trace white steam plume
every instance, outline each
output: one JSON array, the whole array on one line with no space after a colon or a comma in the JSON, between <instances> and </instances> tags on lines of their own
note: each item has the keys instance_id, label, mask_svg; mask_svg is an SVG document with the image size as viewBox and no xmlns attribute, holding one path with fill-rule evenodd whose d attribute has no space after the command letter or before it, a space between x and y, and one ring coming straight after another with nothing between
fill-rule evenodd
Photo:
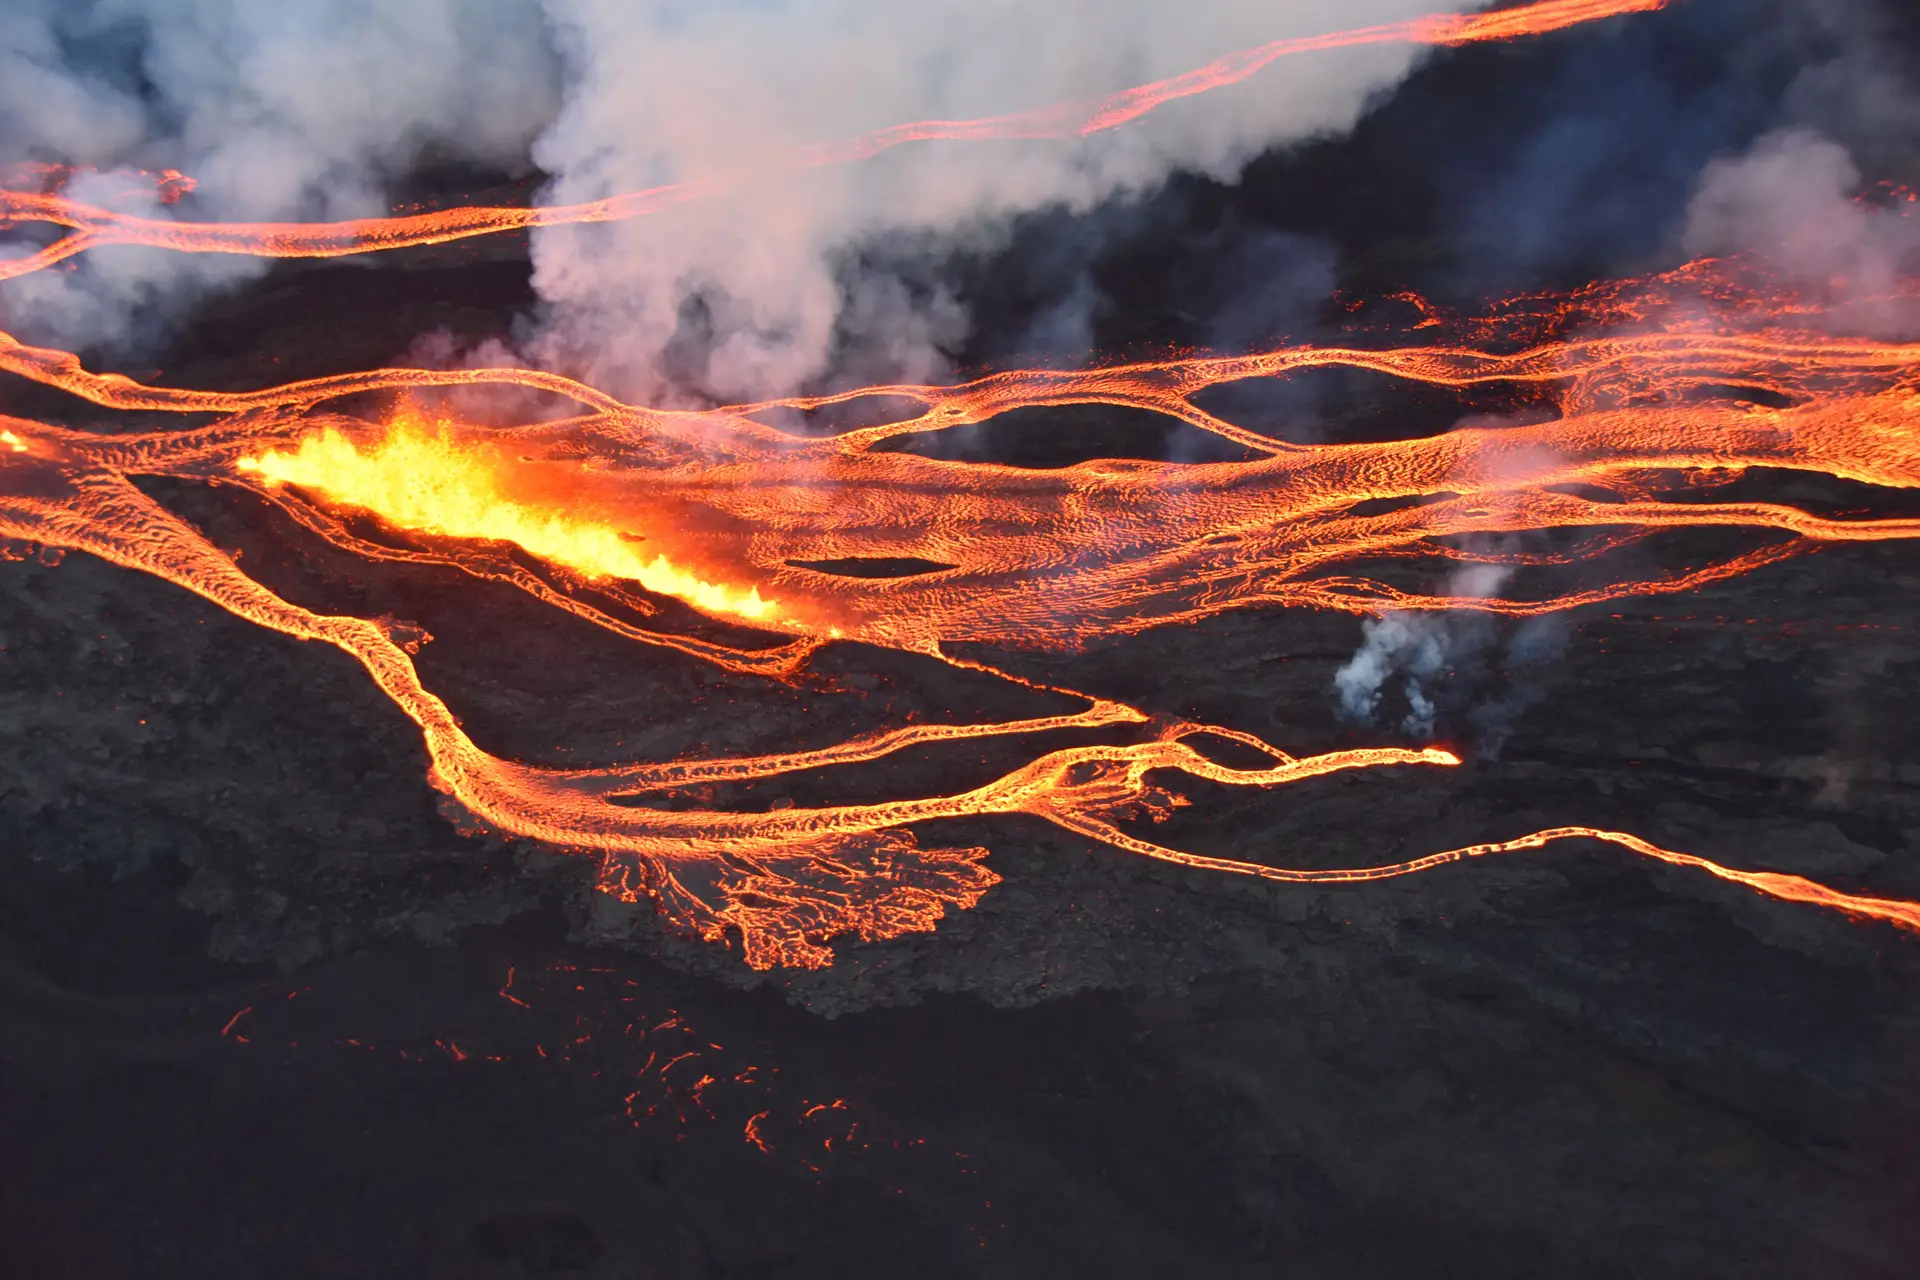
<instances>
[{"instance_id":1,"label":"white steam plume","mask_svg":"<svg viewBox=\"0 0 1920 1280\"><path fill-rule=\"evenodd\" d=\"M894 377L935 378L965 322L948 298L857 264L848 252L865 238L902 230L991 238L1010 213L1056 204L1080 209L1118 191L1150 188L1178 167L1227 177L1268 145L1352 125L1370 94L1396 82L1420 53L1409 46L1381 46L1290 58L1245 84L1173 105L1110 134L1068 142L935 143L903 148L868 162L781 179L642 222L544 229L535 236L536 287L550 305L542 354L620 392L653 394L669 352L678 375L717 397L744 397L789 389L824 374L840 349L886 348ZM837 0L808 4L635 4L617 0L547 0L569 64L566 108L534 153L555 180L549 199L572 202L700 175L747 160L911 120L983 116L1097 95L1168 76L1249 44L1407 18L1432 10L1432 0L1301 0L1282 6L1245 0L1054 0L1042 5L1006 0Z\"/></svg>"},{"instance_id":2,"label":"white steam plume","mask_svg":"<svg viewBox=\"0 0 1920 1280\"><path fill-rule=\"evenodd\" d=\"M1863 176L1846 148L1812 130L1794 127L1765 135L1742 154L1715 159L1701 174L1687 212L1682 247L1694 255L1751 253L1793 282L1819 290L1834 302L1862 302L1889 298L1902 278L1920 266L1920 218L1905 216L1900 208L1879 207L1853 198Z\"/></svg>"},{"instance_id":3,"label":"white steam plume","mask_svg":"<svg viewBox=\"0 0 1920 1280\"><path fill-rule=\"evenodd\" d=\"M1391 611L1363 622L1362 643L1351 659L1335 673L1334 689L1342 717L1360 725L1374 722L1382 701L1384 685L1397 673L1405 676L1402 689L1409 709L1399 727L1410 736L1424 738L1433 732L1437 708L1435 688L1463 653L1480 649L1491 643L1493 627L1483 614L1447 611ZM1445 594L1458 598L1486 598L1496 594L1511 572L1505 565L1473 564L1452 575Z\"/></svg>"},{"instance_id":4,"label":"white steam plume","mask_svg":"<svg viewBox=\"0 0 1920 1280\"><path fill-rule=\"evenodd\" d=\"M1435 0L1188 0L1053 0L1041 6L1004 0L709 0L11 0L0 14L0 163L39 158L101 168L179 168L200 180L194 216L228 219L340 218L382 211L391 181L427 155L510 168L533 161L554 177L543 199L564 202L753 166L753 161L908 120L989 115L1099 95L1184 71L1240 47L1423 15ZM535 284L547 306L528 353L632 395L663 394L669 383L728 398L790 390L835 368L847 376L937 378L968 319L940 289L861 264L860 247L879 236L990 242L1013 213L1058 204L1080 209L1116 192L1149 188L1178 167L1228 177L1261 148L1352 125L1370 95L1393 85L1423 52L1412 45L1383 45L1290 57L1239 86L1173 104L1120 130L1085 141L915 144L864 163L767 180L651 219L540 231L534 240ZM1 321L71 345L127 337L129 316L193 282L257 267L121 248L84 255L75 274L41 273L0 290Z\"/></svg>"},{"instance_id":5,"label":"white steam plume","mask_svg":"<svg viewBox=\"0 0 1920 1280\"><path fill-rule=\"evenodd\" d=\"M560 70L539 5L527 0L8 0L0 6L0 165L33 159L99 169L179 169L198 180L193 214L210 219L336 219L386 212L390 183L427 156L526 170L530 145L559 109ZM140 308L191 296L193 284L242 277L264 269L260 262L120 247L83 254L74 272L39 272L0 289L0 324L70 346L123 339ZM81 181L70 194L146 213L128 183L108 177Z\"/></svg>"}]
</instances>

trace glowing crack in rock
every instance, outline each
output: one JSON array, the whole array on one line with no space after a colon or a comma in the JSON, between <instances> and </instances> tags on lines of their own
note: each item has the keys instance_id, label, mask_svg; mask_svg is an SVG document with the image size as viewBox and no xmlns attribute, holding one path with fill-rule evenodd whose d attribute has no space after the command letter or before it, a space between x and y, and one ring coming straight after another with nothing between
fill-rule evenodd
<instances>
[{"instance_id":1,"label":"glowing crack in rock","mask_svg":"<svg viewBox=\"0 0 1920 1280\"><path fill-rule=\"evenodd\" d=\"M711 940L735 939L752 966L828 964L836 936L878 940L929 928L997 883L983 848L922 848L908 828L935 820L1025 813L1115 848L1190 868L1301 884L1376 880L1571 838L1598 840L1779 898L1920 931L1920 907L1671 851L1627 833L1571 825L1368 869L1302 870L1176 851L1124 829L1186 802L1163 785L1177 775L1230 786L1275 787L1347 769L1459 764L1441 749L1361 748L1297 758L1246 732L1165 717L1087 694L1080 710L1001 723L902 725L811 750L586 769L539 768L482 751L418 674L411 628L386 620L319 614L281 598L133 482L142 475L245 484L333 546L370 558L446 565L504 583L638 643L667 646L740 674L791 680L821 645L845 637L992 672L947 650L960 641L1056 651L1249 606L1545 612L1637 594L1684 591L1832 542L1914 538L1920 519L1824 518L1785 504L1712 500L1712 490L1749 467L1803 470L1898 489L1920 487L1920 347L1823 333L1806 304L1725 264L1699 263L1662 277L1593 287L1563 299L1520 299L1477 320L1422 322L1448 340L1400 348L1298 346L1242 357L1197 356L1081 371L1010 371L954 387L890 386L697 412L636 407L554 374L521 369L367 371L241 393L152 387L0 334L0 368L108 409L216 414L211 426L124 434L0 418L0 536L90 552L181 586L260 626L344 649L422 730L434 784L484 825L598 858L601 886ZM1205 389L1325 367L1359 368L1440 387L1521 387L1547 418L1377 444L1293 446L1236 425L1195 405ZM0 219L54 222L72 234L7 269L18 276L104 242L290 257L360 252L548 222L640 215L649 194L566 210L467 210L329 226L216 226L130 219L41 194L0 193ZM1057 748L971 790L911 799L758 812L656 807L647 795L876 760L925 743L1133 725L1129 743ZM929 457L897 447L1024 408L1098 404L1156 412L1238 447L1236 461L1196 463L1095 460L1050 471ZM1177 96L1232 82L1283 53L1365 41L1502 39L1657 4L1548 3L1270 46L1070 115L909 126L795 162L834 163L918 137L1062 136L1105 128ZM1703 526L1748 530L1750 549L1661 578L1625 577L1543 600L1424 596L1370 575L1412 563L1609 564L1610 552L1664 529ZM487 431L406 410L372 423L332 408L346 396L496 384L556 393L584 407L576 418ZM779 416L873 396L910 406L895 419L825 437L783 431ZM666 626L650 595L776 634L773 644L745 648ZM1586 540L1555 554L1470 552L1468 537L1586 528ZM936 567L906 578L861 579L818 568L847 558L910 558ZM1224 766L1189 740L1234 740L1264 763ZM370 519L403 536L375 538L354 522Z\"/></svg>"}]
</instances>

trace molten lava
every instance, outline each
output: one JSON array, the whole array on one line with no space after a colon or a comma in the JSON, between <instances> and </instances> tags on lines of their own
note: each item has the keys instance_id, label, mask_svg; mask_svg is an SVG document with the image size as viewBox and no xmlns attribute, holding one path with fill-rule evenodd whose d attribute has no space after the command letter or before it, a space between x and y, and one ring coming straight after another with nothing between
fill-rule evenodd
<instances>
[{"instance_id":1,"label":"molten lava","mask_svg":"<svg viewBox=\"0 0 1920 1280\"><path fill-rule=\"evenodd\" d=\"M819 646L842 636L991 671L947 652L955 641L1055 650L1259 604L1350 610L1461 608L1533 614L1645 592L1677 592L1831 542L1920 537L1920 519L1829 519L1780 503L1711 501L1713 487L1747 467L1799 469L1901 490L1920 487L1920 346L1832 336L1806 304L1722 264L1699 263L1667 276L1514 303L1478 320L1421 322L1445 341L1401 348L1296 346L1250 356L1183 358L1091 370L1006 372L956 387L892 386L689 413L635 407L558 375L521 369L368 371L240 393L168 389L85 370L74 356L0 337L0 369L112 409L218 414L211 426L141 435L0 418L0 536L83 550L176 583L263 627L343 648L423 731L433 783L484 825L597 857L604 890L658 908L707 939L737 937L749 965L825 965L833 937L892 938L974 904L997 880L980 848L923 849L907 828L930 820L1027 813L1105 844L1182 866L1289 882L1369 881L1578 836L1714 875L1764 894L1920 931L1920 904L1844 893L1794 876L1731 868L1616 832L1573 825L1364 870L1304 870L1182 853L1131 835L1120 824L1183 802L1152 779L1183 775L1225 785L1271 787L1346 769L1460 763L1442 749L1365 748L1297 759L1249 733L1164 717L1086 694L1084 710L995 724L910 724L814 750L567 770L502 759L478 748L416 669L417 630L389 620L318 614L281 599L133 482L140 475L243 483L336 546L370 558L443 564L515 586L633 641L676 648L738 673L790 680ZM1539 411L1527 421L1376 444L1288 445L1197 406L1207 389L1334 365L1457 389L1492 383L1524 389ZM323 257L549 223L634 216L667 200L658 191L570 209L473 209L327 226L204 225L136 219L43 194L0 193L0 220L55 222L73 234L5 270L37 271L98 243L145 243L189 251ZM1551 0L1498 13L1440 18L1269 46L1098 103L980 121L908 125L803 156L795 164L838 163L916 138L1066 136L1111 127L1173 98L1236 81L1284 53L1393 39L1446 43L1506 38L1659 4ZM920 743L1135 725L1132 742L1054 749L979 787L917 799L754 812L641 804L647 794L871 761ZM1050 471L925 456L900 447L1033 406L1149 409L1239 448L1233 462L1094 460ZM1422 562L1579 563L1607 570L1611 551L1662 529L1711 525L1749 531L1747 551L1661 579L1621 575L1581 591L1531 600L1423 595L1378 576ZM563 395L586 409L575 419L488 431L405 412L374 424L330 408L351 394L510 384ZM867 395L915 406L892 420L826 437L790 434L770 422ZM654 595L789 637L775 647L733 647L662 623ZM1554 555L1469 550L1497 534L1593 529L1584 543ZM823 567L853 560L910 560L931 567L903 579L848 576ZM1190 745L1200 735L1235 740L1265 763L1230 768Z\"/></svg>"},{"instance_id":2,"label":"molten lava","mask_svg":"<svg viewBox=\"0 0 1920 1280\"><path fill-rule=\"evenodd\" d=\"M403 416L377 446L364 450L334 429L306 437L295 450L239 459L234 467L274 483L288 483L316 491L333 504L370 510L395 527L452 537L507 542L593 577L631 580L650 592L678 597L707 612L773 622L778 616L756 588L740 590L702 580L658 554L648 557L635 546L644 536L574 518L563 510L541 508L508 495L501 473L511 467L497 451L457 442L443 423L436 431Z\"/></svg>"}]
</instances>

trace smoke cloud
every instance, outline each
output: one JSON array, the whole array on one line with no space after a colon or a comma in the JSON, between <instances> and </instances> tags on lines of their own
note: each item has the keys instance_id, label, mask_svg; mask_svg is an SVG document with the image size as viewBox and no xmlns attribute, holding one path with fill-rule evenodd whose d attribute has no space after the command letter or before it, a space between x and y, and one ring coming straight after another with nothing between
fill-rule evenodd
<instances>
[{"instance_id":1,"label":"smoke cloud","mask_svg":"<svg viewBox=\"0 0 1920 1280\"><path fill-rule=\"evenodd\" d=\"M1485 614L1463 611L1390 613L1365 621L1361 646L1335 676L1334 691L1339 718L1356 725L1371 725L1390 718L1407 737L1431 742L1443 718L1458 716L1473 738L1476 752L1486 759L1498 758L1518 716L1541 697L1548 682L1546 666L1563 651L1570 625L1565 618L1552 615L1524 620L1504 639L1497 624Z\"/></svg>"},{"instance_id":2,"label":"smoke cloud","mask_svg":"<svg viewBox=\"0 0 1920 1280\"><path fill-rule=\"evenodd\" d=\"M1685 251L1697 255L1748 254L1763 260L1783 279L1846 309L1832 319L1854 331L1910 329L1915 316L1911 303L1896 297L1898 283L1920 265L1920 218L1907 216L1904 204L1878 206L1856 198L1863 174L1846 148L1812 130L1796 127L1769 133L1742 153L1717 159L1704 169L1688 209L1682 240Z\"/></svg>"},{"instance_id":3,"label":"smoke cloud","mask_svg":"<svg viewBox=\"0 0 1920 1280\"><path fill-rule=\"evenodd\" d=\"M1381 107L1363 131L1381 156L1392 155L1405 213L1386 221L1399 236L1436 242L1430 261L1404 257L1370 285L1415 289L1469 306L1509 292L1573 287L1596 278L1637 275L1675 265L1697 183L1709 162L1744 154L1766 135L1799 128L1842 145L1869 178L1913 182L1920 169L1920 34L1912 4L1894 0L1687 0L1646 21L1622 22L1530 49L1527 58L1481 62L1479 82L1430 73ZM1351 255L1372 246L1343 240Z\"/></svg>"},{"instance_id":4,"label":"smoke cloud","mask_svg":"<svg viewBox=\"0 0 1920 1280\"><path fill-rule=\"evenodd\" d=\"M1351 126L1372 92L1392 84L1418 56L1414 49L1390 47L1295 59L1239 88L1177 105L1111 134L1069 143L936 144L899 150L868 162L763 184L643 222L541 230L535 241L536 287L550 307L542 354L551 364L578 364L600 384L655 394L661 354L680 340L678 372L715 397L749 396L817 380L840 353L883 347L903 378L937 376L964 327L948 300L852 256L861 240L901 228L927 228L974 247L999 235L1009 214L1056 204L1080 211L1113 194L1148 189L1177 168L1227 177L1267 145ZM1420 0L1272 5L1212 0L1174 7L1145 0L1061 0L1040 8L1007 0L938 0L907 6L852 0L804 6L671 8L596 0L550 0L569 68L565 109L534 150L556 201L574 201L701 175L723 164L920 118L965 118L1096 94L1165 76L1234 48L1284 36L1406 18L1432 7ZM1051 344L1071 340L1085 315L1069 305L1042 336Z\"/></svg>"},{"instance_id":5,"label":"smoke cloud","mask_svg":"<svg viewBox=\"0 0 1920 1280\"><path fill-rule=\"evenodd\" d=\"M1484 151L1464 142L1418 173L1438 195L1443 229L1463 251L1429 273L1471 293L1656 270L1689 257L1738 255L1761 264L1823 310L1805 320L1871 336L1910 338L1920 331L1920 312L1898 295L1920 269L1920 205L1869 180L1920 176L1920 98L1910 66L1915 40L1892 26L1899 7L1866 0L1786 0L1753 4L1698 0L1610 40L1567 42L1526 85L1503 85L1496 112L1487 112L1467 94L1420 100L1440 122L1389 111L1394 141L1416 157L1415 141L1435 135L1493 139ZM1360 646L1336 675L1332 690L1337 713L1352 724L1390 723L1419 739L1454 720L1476 731L1481 754L1496 751L1518 712L1540 696L1570 624L1563 618L1531 619L1510 630L1483 613L1446 610L1391 613L1364 622ZM1447 595L1493 594L1505 574L1479 567L1480 582L1453 581Z\"/></svg>"},{"instance_id":6,"label":"smoke cloud","mask_svg":"<svg viewBox=\"0 0 1920 1280\"><path fill-rule=\"evenodd\" d=\"M529 168L528 148L560 107L560 66L539 7L521 0L9 0L0 14L0 165L32 159L105 171L79 180L69 194L139 213L164 215L148 182L144 192L114 171L177 169L197 179L199 189L179 208L210 219L337 219L386 212L392 185L424 161L456 161L510 171ZM17 331L71 346L137 338L143 315L203 286L258 274L264 263L120 247L83 254L72 273L37 273L0 290L5 319ZM24 253L30 246L17 242L0 252Z\"/></svg>"},{"instance_id":7,"label":"smoke cloud","mask_svg":"<svg viewBox=\"0 0 1920 1280\"><path fill-rule=\"evenodd\" d=\"M738 174L773 156L903 121L988 115L1104 93L1179 72L1241 46L1424 14L1432 0L1316 0L1277 8L1250 0L1060 0L1042 7L997 0L771 2L639 0L14 0L0 16L0 164L28 158L113 170L178 168L199 180L190 215L218 219L335 219L384 211L397 180L423 163L464 163L509 172L537 166L552 178L541 199L570 202L691 178ZM855 165L744 182L711 199L636 222L540 230L533 239L534 283L544 305L522 353L634 396L746 397L840 377L939 378L969 321L949 291L863 252L876 238L923 235L930 251L992 248L1014 214L1052 206L1081 211L1116 194L1149 190L1177 169L1228 178L1264 147L1351 126L1373 94L1396 83L1423 51L1381 45L1293 58L1234 88L1176 104L1113 133L1075 142L918 144ZM258 271L260 264L121 249L87 254L72 273L43 273L0 290L6 324L70 346L127 340L166 298ZM1084 291L1043 326L1046 346L1071 345L1083 331L1094 294ZM1 252L26 253L34 244L19 235Z\"/></svg>"},{"instance_id":8,"label":"smoke cloud","mask_svg":"<svg viewBox=\"0 0 1920 1280\"><path fill-rule=\"evenodd\" d=\"M1342 717L1358 724L1374 724L1380 710L1385 687L1396 674L1403 677L1401 688L1407 710L1399 723L1403 733L1422 739L1433 734L1438 707L1437 690L1462 658L1477 653L1493 642L1493 623L1482 613L1461 611L1395 611L1363 622L1362 643L1353 656L1335 675L1334 690ZM1504 566L1473 565L1454 575L1446 591L1451 597L1493 597L1511 573Z\"/></svg>"}]
</instances>

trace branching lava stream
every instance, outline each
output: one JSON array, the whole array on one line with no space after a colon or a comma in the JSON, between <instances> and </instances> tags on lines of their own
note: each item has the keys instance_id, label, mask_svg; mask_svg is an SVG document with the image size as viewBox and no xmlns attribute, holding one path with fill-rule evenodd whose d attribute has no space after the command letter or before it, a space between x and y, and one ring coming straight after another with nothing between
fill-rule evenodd
<instances>
[{"instance_id":1,"label":"branching lava stream","mask_svg":"<svg viewBox=\"0 0 1920 1280\"><path fill-rule=\"evenodd\" d=\"M1511 307L1426 347L1291 347L1250 356L1196 356L1080 371L1013 371L953 387L894 386L694 412L633 407L555 373L379 369L243 393L166 389L84 369L76 357L0 336L0 368L109 409L219 414L201 428L134 435L0 417L0 536L78 550L167 579L261 626L345 649L423 730L434 784L487 826L597 857L606 892L653 901L678 924L714 941L737 937L749 965L826 965L838 935L874 940L932 928L947 909L971 907L996 880L980 848L921 848L907 828L933 820L1025 813L1117 848L1190 867L1288 882L1369 881L1580 836L1720 877L1768 895L1920 931L1920 904L1846 894L1790 875L1735 870L1619 832L1570 826L1368 869L1301 870L1181 853L1131 835L1120 824L1185 802L1155 781L1178 774L1227 785L1271 787L1347 769L1460 763L1447 750L1376 747L1296 758L1254 736L1081 695L1084 710L1014 722L902 726L819 750L566 771L503 759L481 751L416 671L417 631L387 620L317 614L280 598L132 482L139 475L244 484L335 545L368 557L447 564L504 583L640 643L671 647L741 674L790 679L820 646L844 637L974 667L945 648L963 641L1057 651L1250 606L1546 612L1634 594L1684 591L1831 542L1920 536L1920 519L1831 519L1778 503L1704 501L1702 492L1748 468L1796 469L1897 489L1920 488L1920 346L1836 337L1795 299L1705 262L1659 278L1596 288L1535 315ZM1386 444L1284 444L1196 407L1207 388L1337 365L1432 385L1522 387L1547 414ZM0 221L54 221L72 234L7 271L36 271L101 242L290 257L359 252L545 223L637 215L663 202L658 192L566 210L467 210L332 226L223 226L144 220L66 203L58 194L0 193ZM644 793L874 760L920 743L1124 724L1140 726L1132 743L1055 749L976 789L915 799L767 812L653 808L633 801ZM1111 127L1173 98L1234 82L1286 52L1389 39L1450 43L1527 34L1657 3L1550 2L1269 47L1085 108L897 129L795 158L795 165L840 162L921 137L1062 136ZM1630 579L1536 600L1424 596L1370 575L1422 561L1541 562L1541 555L1475 552L1488 536L1585 527L1592 535L1557 560L1601 564L1609 551L1660 530L1709 524L1752 531L1748 552L1660 579ZM1156 412L1238 447L1238 460L1199 463L1105 459L1050 470L923 456L902 446L1029 407L1096 404ZM484 431L434 413L412 395L488 383L564 395L583 411L566 420ZM660 596L786 637L770 647L740 648L650 625ZM822 437L782 428L794 413L880 395L910 407L894 420ZM862 579L818 567L850 559L913 559L931 567L906 577ZM1188 744L1198 734L1227 737L1263 755L1265 765L1229 768ZM372 391L402 393L396 416L373 423L339 411L341 397ZM342 516L355 511L407 536L376 544L354 533ZM508 546L550 566L532 574Z\"/></svg>"}]
</instances>

